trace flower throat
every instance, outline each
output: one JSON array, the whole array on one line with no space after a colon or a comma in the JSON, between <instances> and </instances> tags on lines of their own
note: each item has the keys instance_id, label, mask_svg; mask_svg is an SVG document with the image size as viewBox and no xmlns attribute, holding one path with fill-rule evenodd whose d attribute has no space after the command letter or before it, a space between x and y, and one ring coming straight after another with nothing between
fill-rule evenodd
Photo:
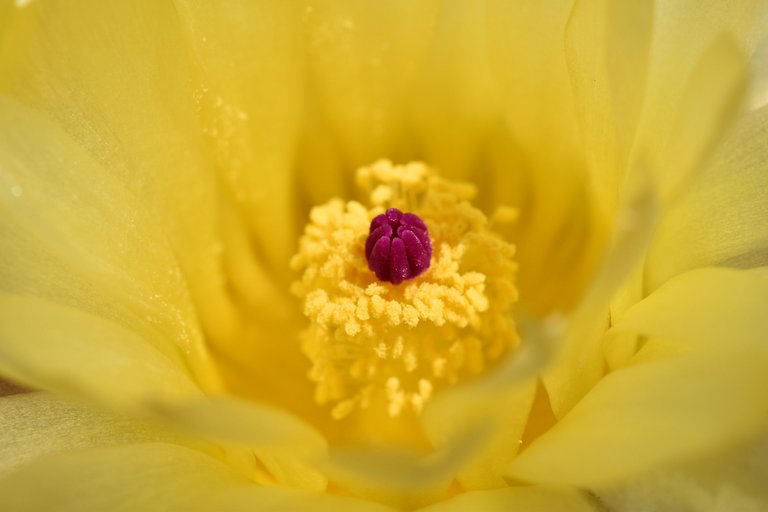
<instances>
[{"instance_id":1,"label":"flower throat","mask_svg":"<svg viewBox=\"0 0 768 512\"><path fill-rule=\"evenodd\" d=\"M332 200L313 209L291 265L302 277L292 285L292 292L300 299L309 324L302 334L302 349L313 365L308 376L315 384L315 401L331 407L331 415L339 420L361 410L383 407L391 418L407 412L419 413L436 391L481 373L519 343L511 309L516 301L514 247L492 231L486 216L469 203L475 192L471 185L444 180L421 162L397 167L384 160L357 171L357 184L368 197L369 208L356 201Z\"/></svg>"}]
</instances>

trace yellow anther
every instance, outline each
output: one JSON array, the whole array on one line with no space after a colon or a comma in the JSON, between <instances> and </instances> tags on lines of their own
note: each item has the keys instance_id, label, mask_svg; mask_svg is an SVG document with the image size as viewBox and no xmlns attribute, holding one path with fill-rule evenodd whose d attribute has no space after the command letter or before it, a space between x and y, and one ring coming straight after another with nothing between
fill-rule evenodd
<instances>
[{"instance_id":1,"label":"yellow anther","mask_svg":"<svg viewBox=\"0 0 768 512\"><path fill-rule=\"evenodd\" d=\"M386 160L357 171L357 183L369 197L370 207L335 199L313 210L291 266L302 274L291 290L302 302L309 324L302 337L303 350L313 365L308 377L316 383L316 401L333 406L331 416L340 419L367 407L385 407L389 415L398 416L407 408L418 413L438 390L481 372L519 343L511 311L516 300L514 247L491 231L487 217L469 203L475 192L471 185L443 180L421 162L396 167ZM368 268L364 248L371 220L389 207L416 213L427 224L434 248L431 265L425 273L398 285L379 281ZM506 208L501 216L508 221L515 213Z\"/></svg>"}]
</instances>

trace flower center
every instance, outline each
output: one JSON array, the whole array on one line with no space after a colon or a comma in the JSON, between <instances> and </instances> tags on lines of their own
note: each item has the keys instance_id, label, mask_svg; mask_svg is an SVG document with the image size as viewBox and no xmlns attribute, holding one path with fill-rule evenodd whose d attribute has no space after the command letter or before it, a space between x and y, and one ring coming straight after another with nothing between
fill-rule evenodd
<instances>
[{"instance_id":1,"label":"flower center","mask_svg":"<svg viewBox=\"0 0 768 512\"><path fill-rule=\"evenodd\" d=\"M301 299L310 326L302 333L302 349L313 364L308 377L315 382L315 398L318 403L332 405L331 415L339 420L358 410L382 406L392 418L408 410L418 413L436 391L480 373L519 343L511 309L516 300L514 248L491 230L486 216L469 203L475 192L471 185L444 180L420 162L397 167L384 160L357 171L358 185L369 195L370 209L355 201L333 200L310 211L310 220L290 265L303 275L292 285L292 292Z\"/></svg>"},{"instance_id":2,"label":"flower center","mask_svg":"<svg viewBox=\"0 0 768 512\"><path fill-rule=\"evenodd\" d=\"M365 251L370 270L374 272L378 279L398 284L405 280L409 280L421 274L429 268L432 251L432 247L427 228L423 220L413 213L403 213L395 208L389 208L385 213L375 217L371 223L369 233L365 246Z\"/></svg>"}]
</instances>

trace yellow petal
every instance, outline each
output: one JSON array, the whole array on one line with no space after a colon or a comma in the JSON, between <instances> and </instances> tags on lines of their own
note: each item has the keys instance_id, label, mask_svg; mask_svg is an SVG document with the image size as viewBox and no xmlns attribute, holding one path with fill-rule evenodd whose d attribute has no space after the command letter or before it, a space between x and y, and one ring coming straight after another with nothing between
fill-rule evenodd
<instances>
[{"instance_id":1,"label":"yellow petal","mask_svg":"<svg viewBox=\"0 0 768 512\"><path fill-rule=\"evenodd\" d=\"M488 4L487 17L489 26L490 44L489 50L493 69L502 87L508 115L508 121L515 137L523 146L529 157L536 156L544 158L563 151L571 151L576 147L578 134L575 114L562 44L562 38L570 11L569 2L546 1L527 4L514 4L498 0L490 0Z\"/></svg>"},{"instance_id":2,"label":"yellow petal","mask_svg":"<svg viewBox=\"0 0 768 512\"><path fill-rule=\"evenodd\" d=\"M0 243L4 263L0 271L0 288L6 292L36 296L103 317L133 331L180 367L187 367L205 386L215 386L215 377L210 371L210 362L180 266L157 220L116 174L109 172L65 132L35 112L15 101L0 97L0 168L0 229L3 233Z\"/></svg>"},{"instance_id":3,"label":"yellow petal","mask_svg":"<svg viewBox=\"0 0 768 512\"><path fill-rule=\"evenodd\" d=\"M41 455L83 448L156 441L179 441L178 437L155 425L110 415L86 406L67 402L46 393L27 393L0 398L0 473L4 473Z\"/></svg>"},{"instance_id":4,"label":"yellow petal","mask_svg":"<svg viewBox=\"0 0 768 512\"><path fill-rule=\"evenodd\" d=\"M521 381L507 387L475 384L461 387L446 397L441 397L425 411L422 421L431 441L442 450L446 450L452 444L462 442L461 435L484 424L483 437L467 460L458 470L457 480L467 489L485 489L498 487L505 484L502 476L504 469L517 453L536 390L535 380Z\"/></svg>"},{"instance_id":5,"label":"yellow petal","mask_svg":"<svg viewBox=\"0 0 768 512\"><path fill-rule=\"evenodd\" d=\"M414 126L414 143L418 145L423 159L449 179L471 179L480 186L479 194L492 192L481 182L489 176L488 162L483 161L483 152L488 151L488 140L492 131L502 119L498 93L488 63L486 5L482 2L443 2L433 43L412 87L413 91L407 102Z\"/></svg>"},{"instance_id":6,"label":"yellow petal","mask_svg":"<svg viewBox=\"0 0 768 512\"><path fill-rule=\"evenodd\" d=\"M487 3L487 14L491 68L499 84L509 134L501 136L493 144L500 147L492 150L497 168L491 185L495 201L516 205L521 211L520 222L510 233L518 247L517 259L525 272L520 273L521 306L537 316L570 309L576 301L595 266L599 250L604 247L608 234L591 189L584 157L580 148L578 127L562 39L570 10L570 2L547 1L524 4L493 0ZM550 254L544 261L540 254Z\"/></svg>"},{"instance_id":7,"label":"yellow petal","mask_svg":"<svg viewBox=\"0 0 768 512\"><path fill-rule=\"evenodd\" d=\"M141 409L144 403L153 400L170 400L199 395L200 391L184 372L145 341L129 330L117 324L82 311L33 298L9 296L3 293L0 297L0 372L18 382L33 388L54 390L59 393L98 400L111 406L134 410Z\"/></svg>"},{"instance_id":8,"label":"yellow petal","mask_svg":"<svg viewBox=\"0 0 768 512\"><path fill-rule=\"evenodd\" d=\"M717 265L741 268L749 268L768 264L768 255L765 248L768 241L768 198L764 192L768 187L768 174L765 163L768 158L768 150L763 142L768 136L768 108L764 107L743 117L707 169L693 182L691 187L667 213L652 244L646 265L647 288L654 290L670 278L685 271L704 266Z\"/></svg>"},{"instance_id":9,"label":"yellow petal","mask_svg":"<svg viewBox=\"0 0 768 512\"><path fill-rule=\"evenodd\" d=\"M763 434L754 441L714 457L698 458L678 467L658 472L604 489L593 489L594 494L611 510L631 509L660 511L703 510L714 512L728 512L733 511L760 512L768 508L768 490L764 484L768 475L768 440Z\"/></svg>"},{"instance_id":10,"label":"yellow petal","mask_svg":"<svg viewBox=\"0 0 768 512\"><path fill-rule=\"evenodd\" d=\"M501 364L484 375L443 392L427 405L421 416L422 426L437 451L433 457L454 460L457 478L464 487L471 489L495 488L503 485L503 469L516 454L529 418L536 391L538 374L551 362L562 332L556 318L543 322L527 322L521 330L522 345Z\"/></svg>"},{"instance_id":11,"label":"yellow petal","mask_svg":"<svg viewBox=\"0 0 768 512\"><path fill-rule=\"evenodd\" d=\"M688 272L669 281L645 299L628 310L625 315L617 319L610 332L620 333L624 332L686 343L692 347L730 347L744 344L768 348L765 337L768 330L768 317L765 312L768 301L768 274L764 267L747 271L719 268L710 268Z\"/></svg>"},{"instance_id":12,"label":"yellow petal","mask_svg":"<svg viewBox=\"0 0 768 512\"><path fill-rule=\"evenodd\" d=\"M310 463L316 461L325 453L326 443L322 436L310 425L286 412L266 405L225 397L212 397L203 399L167 401L155 400L147 404L151 411L181 431L229 445L246 448L253 452L276 480L283 485L300 488L320 490L325 488L327 481Z\"/></svg>"},{"instance_id":13,"label":"yellow petal","mask_svg":"<svg viewBox=\"0 0 768 512\"><path fill-rule=\"evenodd\" d=\"M598 199L607 213L616 210L643 103L653 27L653 2L607 2L603 0L582 0L575 3L569 18L566 33L566 48L569 75L573 88L581 135Z\"/></svg>"},{"instance_id":14,"label":"yellow petal","mask_svg":"<svg viewBox=\"0 0 768 512\"><path fill-rule=\"evenodd\" d=\"M602 337L608 321L607 312L612 299L637 269L648 243L657 219L659 206L654 193L649 184L645 183L636 189L619 211L617 227L612 246L576 309L569 319L563 342L551 367L546 369L542 378L548 393L553 411L558 418L562 416L581 399L602 376L605 364L602 346Z\"/></svg>"},{"instance_id":15,"label":"yellow petal","mask_svg":"<svg viewBox=\"0 0 768 512\"><path fill-rule=\"evenodd\" d=\"M192 64L186 35L179 23L179 14L171 3L148 1L107 4L91 0L72 7L68 2L33 2L12 15L0 48L0 90L54 121L96 160L125 192L136 196L172 248L207 331L223 337L233 329L236 319L226 296L221 266L218 203L220 199L217 177L207 154L195 101L201 87ZM100 175L79 170L84 178L99 182ZM119 232L103 239L112 245L120 242Z\"/></svg>"},{"instance_id":16,"label":"yellow petal","mask_svg":"<svg viewBox=\"0 0 768 512\"><path fill-rule=\"evenodd\" d=\"M218 510L227 511L255 510L274 511L286 510L327 511L331 510L348 511L356 510L382 512L388 510L382 506L345 498L337 498L322 494L267 487L259 487L217 460L196 451L176 445L157 443L143 443L123 446L73 451L39 459L0 479L0 494L4 510L15 511L55 510L84 512L109 510L120 511Z\"/></svg>"},{"instance_id":17,"label":"yellow petal","mask_svg":"<svg viewBox=\"0 0 768 512\"><path fill-rule=\"evenodd\" d=\"M675 110L676 114L669 120L671 127L669 138L665 141L658 138L658 130L645 136L652 140L640 138L636 156L641 159L650 158L657 162L659 190L664 197L676 196L682 186L688 183L691 173L699 168L740 110L740 105L746 86L746 58L732 38L723 36L715 40L702 55L687 81Z\"/></svg>"},{"instance_id":18,"label":"yellow petal","mask_svg":"<svg viewBox=\"0 0 768 512\"><path fill-rule=\"evenodd\" d=\"M587 512L599 510L585 495L574 490L565 488L529 486L487 491L475 491L462 494L443 502L420 509L419 512L473 512L477 511L488 512L523 511L528 512Z\"/></svg>"},{"instance_id":19,"label":"yellow petal","mask_svg":"<svg viewBox=\"0 0 768 512\"><path fill-rule=\"evenodd\" d=\"M53 510L71 511L132 510L178 510L191 505L214 491L244 485L248 482L221 463L198 452L175 445L154 443L86 449L44 457L24 466L0 479L0 492L5 510L14 511Z\"/></svg>"},{"instance_id":20,"label":"yellow petal","mask_svg":"<svg viewBox=\"0 0 768 512\"><path fill-rule=\"evenodd\" d=\"M550 431L535 441L511 463L507 475L527 481L588 486L615 483L687 458L704 455L737 444L764 429L768 420L768 401L764 394L754 391L768 387L768 354L763 350L734 350L727 351L707 351L654 360L621 369L605 377Z\"/></svg>"},{"instance_id":21,"label":"yellow petal","mask_svg":"<svg viewBox=\"0 0 768 512\"><path fill-rule=\"evenodd\" d=\"M305 15L311 80L312 102L316 102L317 113L324 118L339 145L343 161L350 168L355 168L387 155L392 155L396 139L403 140L401 136L405 112L401 104L432 40L439 5L437 1L410 2L401 0L381 4L350 1L311 0L307 4ZM307 168L307 173L317 171Z\"/></svg>"},{"instance_id":22,"label":"yellow petal","mask_svg":"<svg viewBox=\"0 0 768 512\"><path fill-rule=\"evenodd\" d=\"M745 71L745 56L750 54L762 30L760 21L765 16L766 4L758 0L750 0L736 4L713 1L684 0L679 2L655 2L654 32L642 119L639 127L635 158L658 158L661 165L653 164L661 192L669 197L678 193L690 177L695 168L712 149L711 145L722 132L730 118L738 110L733 103L743 86Z\"/></svg>"},{"instance_id":23,"label":"yellow petal","mask_svg":"<svg viewBox=\"0 0 768 512\"><path fill-rule=\"evenodd\" d=\"M301 2L239 1L216 4L194 0L179 0L174 2L182 21L182 30L187 32L185 39L197 61L201 87L196 98L206 142L217 170L256 238L259 250L247 255L272 270L272 277L288 280L288 261L294 249L297 225L293 169L304 106L303 46L301 33L303 12Z\"/></svg>"},{"instance_id":24,"label":"yellow petal","mask_svg":"<svg viewBox=\"0 0 768 512\"><path fill-rule=\"evenodd\" d=\"M212 498L208 496L187 510L194 511L207 512L212 510L238 512L247 510L270 512L303 511L310 512L396 512L395 510L382 504L344 496L338 496L325 493L292 491L274 487L262 487L248 486L222 492Z\"/></svg>"}]
</instances>

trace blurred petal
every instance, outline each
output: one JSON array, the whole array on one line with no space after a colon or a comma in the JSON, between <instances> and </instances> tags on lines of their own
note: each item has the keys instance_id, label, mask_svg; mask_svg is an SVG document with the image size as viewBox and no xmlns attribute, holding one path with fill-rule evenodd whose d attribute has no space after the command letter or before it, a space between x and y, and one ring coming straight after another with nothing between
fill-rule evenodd
<instances>
[{"instance_id":1,"label":"blurred petal","mask_svg":"<svg viewBox=\"0 0 768 512\"><path fill-rule=\"evenodd\" d=\"M606 212L615 211L619 198L643 103L653 27L654 2L613 2L602 0L579 0L573 5L566 31L566 52L569 74L574 93L581 137L599 201Z\"/></svg>"},{"instance_id":2,"label":"blurred petal","mask_svg":"<svg viewBox=\"0 0 768 512\"><path fill-rule=\"evenodd\" d=\"M186 284L182 277L178 261L155 219L143 206L140 197L130 192L116 175L109 172L62 130L27 107L0 95L0 115L5 121L0 126L0 232L0 247L4 263L0 270L0 288L3 292L33 296L94 314L134 332L180 367L189 370L206 385L213 385L215 377L209 373L209 361Z\"/></svg>"},{"instance_id":3,"label":"blurred petal","mask_svg":"<svg viewBox=\"0 0 768 512\"><path fill-rule=\"evenodd\" d=\"M637 269L644 254L657 221L659 206L654 191L646 182L634 190L618 213L618 220L612 246L577 307L569 319L563 342L552 365L545 369L542 379L547 390L554 414L559 418L569 411L591 388L602 376L605 370L602 337L608 321L607 312L612 299L621 289Z\"/></svg>"},{"instance_id":4,"label":"blurred petal","mask_svg":"<svg viewBox=\"0 0 768 512\"><path fill-rule=\"evenodd\" d=\"M140 410L144 403L154 400L170 400L199 395L200 391L183 371L134 333L114 323L79 310L34 298L9 296L4 294L0 296L0 372L32 388L54 390L61 393L98 400L115 407Z\"/></svg>"},{"instance_id":5,"label":"blurred petal","mask_svg":"<svg viewBox=\"0 0 768 512\"><path fill-rule=\"evenodd\" d=\"M307 3L306 16L307 42L311 69L313 97L320 115L327 120L328 126L338 143L348 171L382 157L392 155L396 140L404 141L401 135L405 112L401 105L432 41L439 5L435 0L416 2L400 0L380 4L357 0L330 1L326 0L312 0Z\"/></svg>"},{"instance_id":6,"label":"blurred petal","mask_svg":"<svg viewBox=\"0 0 768 512\"><path fill-rule=\"evenodd\" d=\"M768 397L754 391L768 387L768 354L765 350L735 349L730 351L707 351L662 358L618 370L605 377L553 428L535 441L511 463L507 475L527 481L588 486L615 483L690 457L705 455L741 442L765 428L768 421Z\"/></svg>"},{"instance_id":7,"label":"blurred petal","mask_svg":"<svg viewBox=\"0 0 768 512\"><path fill-rule=\"evenodd\" d=\"M0 479L0 492L5 510L12 511L57 510L65 511L142 510L182 510L218 490L247 484L246 480L238 476L221 463L198 452L168 444L145 443L132 445L81 450L44 457L24 466Z\"/></svg>"},{"instance_id":8,"label":"blurred petal","mask_svg":"<svg viewBox=\"0 0 768 512\"><path fill-rule=\"evenodd\" d=\"M449 179L470 179L480 186L479 194L490 193L490 186L482 186L490 173L483 153L487 151L491 130L504 118L500 109L500 100L488 62L486 5L483 1L467 3L461 0L443 2L433 43L413 85L413 93L409 100L409 108L423 159Z\"/></svg>"},{"instance_id":9,"label":"blurred petal","mask_svg":"<svg viewBox=\"0 0 768 512\"><path fill-rule=\"evenodd\" d=\"M551 361L562 334L560 321L551 318L542 322L530 321L521 328L522 345L498 366L477 378L444 391L427 406L421 416L422 427L437 450L435 457L455 459L457 479L467 489L495 488L504 485L503 470L515 456L530 418L531 408L535 397L538 375ZM461 453L461 457L447 455L454 452Z\"/></svg>"},{"instance_id":10,"label":"blurred petal","mask_svg":"<svg viewBox=\"0 0 768 512\"><path fill-rule=\"evenodd\" d=\"M304 84L302 50L302 2L234 1L213 4L196 0L176 0L175 4L188 36L187 41L199 66L200 84L195 107L200 109L202 128L216 168L229 187L230 193L247 220L258 244L258 250L245 254L273 272L263 277L288 279L288 261L294 249L296 230L293 165L303 112Z\"/></svg>"},{"instance_id":11,"label":"blurred petal","mask_svg":"<svg viewBox=\"0 0 768 512\"><path fill-rule=\"evenodd\" d=\"M326 452L326 442L316 430L302 420L282 410L261 404L227 397L213 397L197 400L155 401L149 404L151 411L183 432L229 445L247 448L254 453L280 484L292 487L319 490L326 488L327 479L309 464L319 459Z\"/></svg>"},{"instance_id":12,"label":"blurred petal","mask_svg":"<svg viewBox=\"0 0 768 512\"><path fill-rule=\"evenodd\" d=\"M719 152L713 162L669 210L661 223L650 250L646 265L646 287L650 292L670 278L693 268L714 265L742 268L756 267L768 264L768 221L768 196L765 192L768 188L768 147L764 142L768 136L768 107L744 115Z\"/></svg>"},{"instance_id":13,"label":"blurred petal","mask_svg":"<svg viewBox=\"0 0 768 512\"><path fill-rule=\"evenodd\" d=\"M593 512L600 509L595 506L582 494L574 490L533 486L529 487L518 487L489 491L476 491L465 493L440 503L419 510L419 512L469 512L473 511L492 512L522 511L529 512Z\"/></svg>"},{"instance_id":14,"label":"blurred petal","mask_svg":"<svg viewBox=\"0 0 768 512\"><path fill-rule=\"evenodd\" d=\"M230 490L221 493L211 498L203 499L188 510L206 512L212 510L238 512L248 510L270 512L304 511L309 512L396 512L395 510L382 504L344 496L337 496L325 493L292 491L274 487L261 487L249 486Z\"/></svg>"},{"instance_id":15,"label":"blurred petal","mask_svg":"<svg viewBox=\"0 0 768 512\"><path fill-rule=\"evenodd\" d=\"M38 456L75 449L155 441L175 441L179 438L154 425L118 417L81 405L67 402L46 393L28 393L0 399L0 475Z\"/></svg>"},{"instance_id":16,"label":"blurred petal","mask_svg":"<svg viewBox=\"0 0 768 512\"><path fill-rule=\"evenodd\" d=\"M734 5L713 0L684 0L679 2L659 1L655 5L654 32L642 119L639 126L635 157L659 159L654 165L662 194L666 197L679 193L681 185L687 184L693 170L712 149L712 144L722 132L738 106L737 101L744 87L746 55L750 55L759 35L759 26L766 13L766 4L758 0L750 0Z\"/></svg>"},{"instance_id":17,"label":"blurred petal","mask_svg":"<svg viewBox=\"0 0 768 512\"><path fill-rule=\"evenodd\" d=\"M217 178L206 152L195 100L201 86L192 67L185 33L181 30L178 13L171 4L156 1L116 2L83 1L74 6L67 1L31 2L26 8L15 11L0 48L0 90L54 121L101 166L123 191L137 197L172 249L207 332L223 337L235 329L237 320L225 292L221 263L218 206L220 196ZM113 246L120 242L119 233L102 239ZM84 179L98 179L98 174L84 173Z\"/></svg>"},{"instance_id":18,"label":"blurred petal","mask_svg":"<svg viewBox=\"0 0 768 512\"><path fill-rule=\"evenodd\" d=\"M682 510L717 512L763 512L768 505L768 489L765 485L768 474L768 440L764 434L756 440L714 457L698 458L678 467L652 473L646 476L614 486L594 491L598 498L612 510L627 512L650 510L657 512L678 512Z\"/></svg>"},{"instance_id":19,"label":"blurred petal","mask_svg":"<svg viewBox=\"0 0 768 512\"><path fill-rule=\"evenodd\" d=\"M675 109L675 114L669 121L671 125L670 139L665 140L657 138L659 132L654 129L647 135L651 140L641 138L636 155L641 159L650 158L655 160L658 172L659 191L664 198L678 195L682 186L687 185L692 173L700 167L706 157L710 156L716 144L739 112L746 86L747 64L744 53L730 37L719 37L708 47L698 61L686 83Z\"/></svg>"},{"instance_id":20,"label":"blurred petal","mask_svg":"<svg viewBox=\"0 0 768 512\"><path fill-rule=\"evenodd\" d=\"M579 139L577 119L562 40L570 10L570 2L548 0L534 3L512 3L501 0L490 0L487 4L490 66L498 83L510 137L499 137L495 144L500 146L496 174L491 185L494 199L501 203L513 204L520 209L520 219L510 234L518 247L517 259L525 272L520 273L521 306L537 316L571 309L581 293L609 236L600 205L596 204ZM540 254L550 254L543 260Z\"/></svg>"},{"instance_id":21,"label":"blurred petal","mask_svg":"<svg viewBox=\"0 0 768 512\"><path fill-rule=\"evenodd\" d=\"M448 396L439 398L425 410L422 421L431 441L442 450L462 441L461 436L481 425L485 426L484 438L458 472L457 480L467 489L483 489L499 487L505 484L502 475L504 469L517 453L533 400L536 388L536 382L530 378L526 381L516 382L511 386L503 387L481 382L459 387Z\"/></svg>"},{"instance_id":22,"label":"blurred petal","mask_svg":"<svg viewBox=\"0 0 768 512\"><path fill-rule=\"evenodd\" d=\"M489 0L487 13L490 39L490 55L493 69L501 85L511 129L529 156L537 155L543 158L554 157L560 153L571 151L576 147L578 135L575 112L562 44L562 37L570 11L570 2L549 0L533 3L511 3L500 0Z\"/></svg>"},{"instance_id":23,"label":"blurred petal","mask_svg":"<svg viewBox=\"0 0 768 512\"><path fill-rule=\"evenodd\" d=\"M45 457L24 466L0 479L0 496L6 511L56 510L81 512L110 510L115 511L155 510L159 511L218 510L226 511L253 510L305 510L309 512L333 510L360 510L383 511L387 508L346 498L336 498L319 494L258 487L217 460L195 451L175 445L156 443L145 443L124 446L82 450Z\"/></svg>"}]
</instances>

